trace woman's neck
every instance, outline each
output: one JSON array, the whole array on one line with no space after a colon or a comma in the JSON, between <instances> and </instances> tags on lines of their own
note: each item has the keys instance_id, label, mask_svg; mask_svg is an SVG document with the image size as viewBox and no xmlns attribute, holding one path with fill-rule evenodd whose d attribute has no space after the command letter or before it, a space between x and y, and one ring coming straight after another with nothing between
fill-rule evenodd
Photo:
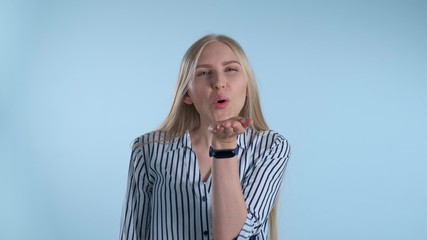
<instances>
[{"instance_id":1,"label":"woman's neck","mask_svg":"<svg viewBox=\"0 0 427 240\"><path fill-rule=\"evenodd\" d=\"M204 125L198 127L198 128L191 131L190 132L191 141L193 146L196 146L205 148L209 148L209 147L211 144L211 134L208 129L208 126L202 126Z\"/></svg>"}]
</instances>

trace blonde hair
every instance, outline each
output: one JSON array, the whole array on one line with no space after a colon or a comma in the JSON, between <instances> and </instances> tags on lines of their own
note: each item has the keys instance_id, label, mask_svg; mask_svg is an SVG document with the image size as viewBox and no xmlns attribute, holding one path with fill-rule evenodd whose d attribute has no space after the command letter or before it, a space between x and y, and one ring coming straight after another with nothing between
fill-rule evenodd
<instances>
[{"instance_id":1,"label":"blonde hair","mask_svg":"<svg viewBox=\"0 0 427 240\"><path fill-rule=\"evenodd\" d=\"M252 118L253 122L252 128L258 131L265 131L269 129L261 111L258 89L255 77L246 55L238 42L228 36L215 34L210 34L201 38L190 46L182 60L178 76L178 81L175 92L174 99L169 114L161 125L158 130L166 133L168 141L182 135L188 130L196 129L200 124L200 118L198 113L193 105L185 104L183 100L194 78L196 66L200 55L206 45L213 42L222 42L229 46L239 61L245 74L247 81L247 98L239 116ZM270 239L277 240L276 211L276 203L270 213Z\"/></svg>"}]
</instances>

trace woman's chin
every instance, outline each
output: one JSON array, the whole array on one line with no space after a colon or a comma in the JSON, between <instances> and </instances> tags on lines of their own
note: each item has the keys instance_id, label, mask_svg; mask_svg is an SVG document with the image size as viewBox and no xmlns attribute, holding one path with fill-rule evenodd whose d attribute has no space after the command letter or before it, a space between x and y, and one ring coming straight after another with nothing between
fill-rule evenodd
<instances>
[{"instance_id":1,"label":"woman's chin","mask_svg":"<svg viewBox=\"0 0 427 240\"><path fill-rule=\"evenodd\" d=\"M227 120L231 118L237 117L239 115L235 114L217 114L219 115L214 115L212 119L214 123L215 122L218 122Z\"/></svg>"}]
</instances>

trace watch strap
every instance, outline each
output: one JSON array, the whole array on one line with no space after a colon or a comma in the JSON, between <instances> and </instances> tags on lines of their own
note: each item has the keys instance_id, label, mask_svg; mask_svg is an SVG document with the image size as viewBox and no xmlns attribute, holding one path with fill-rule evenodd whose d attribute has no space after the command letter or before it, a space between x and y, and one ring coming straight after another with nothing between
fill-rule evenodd
<instances>
[{"instance_id":1,"label":"watch strap","mask_svg":"<svg viewBox=\"0 0 427 240\"><path fill-rule=\"evenodd\" d=\"M212 148L212 145L209 150L209 156L215 158L219 159L224 158L231 158L237 155L239 147L237 146L236 148L232 149L224 149L216 150Z\"/></svg>"}]
</instances>

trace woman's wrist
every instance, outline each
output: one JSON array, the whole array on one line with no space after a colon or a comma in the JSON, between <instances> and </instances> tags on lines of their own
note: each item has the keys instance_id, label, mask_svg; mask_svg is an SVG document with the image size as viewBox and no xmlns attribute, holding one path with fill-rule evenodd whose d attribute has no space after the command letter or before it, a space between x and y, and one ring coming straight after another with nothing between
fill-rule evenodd
<instances>
[{"instance_id":1,"label":"woman's wrist","mask_svg":"<svg viewBox=\"0 0 427 240\"><path fill-rule=\"evenodd\" d=\"M227 139L218 139L214 137L213 136L211 145L213 149L217 150L224 149L233 149L237 147L237 141L236 137L231 138Z\"/></svg>"}]
</instances>

